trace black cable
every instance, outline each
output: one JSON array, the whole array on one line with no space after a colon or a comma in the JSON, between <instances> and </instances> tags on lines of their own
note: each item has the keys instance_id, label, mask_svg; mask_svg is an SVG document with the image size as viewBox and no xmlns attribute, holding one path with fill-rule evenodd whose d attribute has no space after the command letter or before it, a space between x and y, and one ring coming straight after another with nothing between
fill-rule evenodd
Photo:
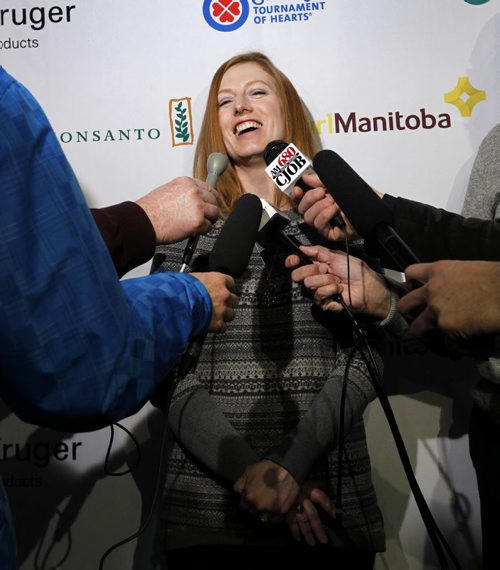
<instances>
[{"instance_id":1,"label":"black cable","mask_svg":"<svg viewBox=\"0 0 500 570\"><path fill-rule=\"evenodd\" d=\"M110 554L115 550L140 536L143 533L150 523L154 512L154 508L158 500L159 492L160 492L161 476L165 460L165 454L168 432L169 434L167 417L165 414L163 427L162 431L161 444L157 473L154 494L149 512L148 513L145 520L137 531L128 537L114 544L105 551L101 557L99 564L99 570L103 570L105 561Z\"/></svg>"},{"instance_id":2,"label":"black cable","mask_svg":"<svg viewBox=\"0 0 500 570\"><path fill-rule=\"evenodd\" d=\"M354 353L359 350L364 361L377 396L380 402L393 436L404 471L423 521L439 560L442 569L447 570L449 567L443 548L446 552L457 570L462 569L459 562L438 526L434 518L419 486L414 473L398 426L387 396L383 388L382 378L364 330L357 321L352 312L352 302L350 282L350 269L348 245L346 236L347 265L349 308L339 293L334 299L341 304L349 317L353 326L354 347L349 356L345 371L341 397L340 412L339 441L338 457L342 458L343 450L343 427L345 407L347 380L347 371ZM339 471L337 485L337 497L341 497L341 490L339 482L342 476L341 465L339 459ZM368 358L365 353L365 348L368 353Z\"/></svg>"},{"instance_id":3,"label":"black cable","mask_svg":"<svg viewBox=\"0 0 500 570\"><path fill-rule=\"evenodd\" d=\"M373 381L373 385L383 409L396 445L404 470L412 492L420 513L440 562L441 568L444 570L449 568L443 548L447 553L456 568L461 570L461 565L446 540L439 528L428 506L414 474L406 449L393 412L389 402L388 398L383 389L382 378L373 354L365 335L360 340L360 350L368 370ZM368 357L367 357L363 348L367 349Z\"/></svg>"},{"instance_id":4,"label":"black cable","mask_svg":"<svg viewBox=\"0 0 500 570\"><path fill-rule=\"evenodd\" d=\"M39 558L41 554L41 550L47 534L48 528L48 524L38 544L37 550L35 555L34 566L35 570L45 570L47 566L49 556L54 547L56 542L53 539L42 561L41 566L39 563ZM72 540L71 529L69 529L65 532L68 536L68 545L65 553L60 561L54 566L51 568L57 568L61 567L68 558L70 554L72 546ZM61 519L62 515L60 510L56 508L55 512Z\"/></svg>"},{"instance_id":5,"label":"black cable","mask_svg":"<svg viewBox=\"0 0 500 570\"><path fill-rule=\"evenodd\" d=\"M345 234L345 243L346 253L347 273L348 293L349 301L349 305L352 309L352 299L350 283L351 283L350 274L350 261L349 246L349 242L346 232Z\"/></svg>"},{"instance_id":6,"label":"black cable","mask_svg":"<svg viewBox=\"0 0 500 570\"><path fill-rule=\"evenodd\" d=\"M110 426L110 439L107 450L104 465L104 470L106 475L113 476L120 476L125 475L130 473L140 464L141 458L141 450L140 445L133 433L119 423L115 423ZM137 453L137 458L136 462L133 466L126 470L121 472L112 472L108 467L110 460L111 451L114 439L114 428L115 426L121 429L131 438L134 443L136 447Z\"/></svg>"},{"instance_id":7,"label":"black cable","mask_svg":"<svg viewBox=\"0 0 500 570\"><path fill-rule=\"evenodd\" d=\"M347 390L348 377L351 361L356 351L355 345L350 351L344 371L343 380L340 403L338 439L337 458L338 467L336 492L335 501L337 515L341 516L343 512L342 497L343 460L344 452L344 433L345 411L345 406Z\"/></svg>"}]
</instances>

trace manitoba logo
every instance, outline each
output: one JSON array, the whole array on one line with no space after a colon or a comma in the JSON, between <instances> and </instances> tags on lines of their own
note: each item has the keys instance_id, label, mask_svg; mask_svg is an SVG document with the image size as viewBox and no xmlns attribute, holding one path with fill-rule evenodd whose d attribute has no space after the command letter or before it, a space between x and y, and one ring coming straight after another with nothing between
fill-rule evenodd
<instances>
[{"instance_id":1,"label":"manitoba logo","mask_svg":"<svg viewBox=\"0 0 500 570\"><path fill-rule=\"evenodd\" d=\"M467 76L457 78L458 79L456 87L452 90L444 94L444 101L457 107L462 117L470 117L476 104L486 99L486 93L484 90L480 90L474 87Z\"/></svg>"},{"instance_id":2,"label":"manitoba logo","mask_svg":"<svg viewBox=\"0 0 500 570\"><path fill-rule=\"evenodd\" d=\"M247 20L249 13L249 7L248 0L204 0L203 8L203 12L205 19L210 26L218 31L227 32L233 31L241 27Z\"/></svg>"}]
</instances>

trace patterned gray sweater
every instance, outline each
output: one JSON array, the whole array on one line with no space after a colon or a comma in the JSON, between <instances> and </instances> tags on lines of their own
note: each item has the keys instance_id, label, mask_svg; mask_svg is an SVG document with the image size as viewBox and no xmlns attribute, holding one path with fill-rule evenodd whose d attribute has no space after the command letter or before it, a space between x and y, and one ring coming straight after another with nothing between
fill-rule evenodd
<instances>
[{"instance_id":1,"label":"patterned gray sweater","mask_svg":"<svg viewBox=\"0 0 500 570\"><path fill-rule=\"evenodd\" d=\"M240 300L235 319L225 334L208 335L196 370L177 385L169 408L169 422L175 437L169 459L163 510L164 532L162 549L205 544L248 544L281 545L290 538L286 524L265 525L239 507L239 496L232 491L232 484L247 466L266 456L285 466L301 484L306 479L318 480L331 497L335 497L338 471L337 458L340 394L350 347L341 348L340 337L346 333L345 322L326 315L303 296L300 286L291 282L282 252L265 250L256 244L247 271L236 281ZM331 546L384 551L383 525L371 479L371 467L366 443L362 412L375 395L361 357L356 354L348 369L347 396L341 490L344 514L339 521L327 521ZM185 243L157 249L168 257L161 269L167 271L178 270ZM197 248L198 260L211 250L222 226L220 220L209 234L201 237ZM295 218L285 231L300 237Z\"/></svg>"},{"instance_id":2,"label":"patterned gray sweater","mask_svg":"<svg viewBox=\"0 0 500 570\"><path fill-rule=\"evenodd\" d=\"M463 207L462 214L467 217L474 217L492 221L500 224L500 124L494 127L483 139L474 162ZM477 405L486 412L491 420L500 423L500 358L491 357L487 359L476 360L481 379L473 390L473 397Z\"/></svg>"}]
</instances>

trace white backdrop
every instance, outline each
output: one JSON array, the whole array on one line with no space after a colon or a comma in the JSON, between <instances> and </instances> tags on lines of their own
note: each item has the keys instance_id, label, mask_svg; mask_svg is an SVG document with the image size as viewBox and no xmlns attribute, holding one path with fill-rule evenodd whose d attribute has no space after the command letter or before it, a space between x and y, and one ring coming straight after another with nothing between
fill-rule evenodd
<instances>
[{"instance_id":1,"label":"white backdrop","mask_svg":"<svg viewBox=\"0 0 500 570\"><path fill-rule=\"evenodd\" d=\"M472 162L482 138L500 119L500 8L497 0L378 0L305 2L284 0L105 0L3 0L0 9L0 64L30 88L47 112L91 205L102 206L137 197L175 176L190 174L194 148L211 76L222 61L244 50L263 50L293 81L312 115L325 148L335 149L374 187L460 212ZM110 430L87 434L62 434L25 425L4 410L1 428L0 465L16 513L23 570L34 568L95 569L104 550L135 531L151 502L158 448L157 435L161 418L148 407L123 424L132 427L143 445L143 457L131 476L109 477L102 470ZM387 385L418 478L436 519L466 568L476 568L480 542L478 501L465 431L474 369L467 360L450 361L423 353L417 346L390 345ZM387 530L387 553L377 556L377 568L417 569L438 567L407 485L378 403L372 404L366 416L375 480ZM117 550L106 561L105 570L149 569L150 534ZM128 439L119 435L114 445L114 465L123 470L123 461L135 462L135 450ZM373 130L374 117L383 117L393 128ZM183 113L185 139L176 136L175 121ZM65 440L71 455L54 454L54 445ZM477 105L467 105L468 96L476 91ZM454 91L461 80L467 92Z\"/></svg>"}]
</instances>

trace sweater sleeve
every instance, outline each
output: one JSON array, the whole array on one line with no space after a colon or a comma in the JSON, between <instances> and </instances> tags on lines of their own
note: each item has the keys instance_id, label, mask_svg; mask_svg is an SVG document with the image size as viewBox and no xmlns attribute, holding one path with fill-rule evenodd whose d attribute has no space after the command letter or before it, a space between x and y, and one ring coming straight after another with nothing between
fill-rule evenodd
<instances>
[{"instance_id":1,"label":"sweater sleeve","mask_svg":"<svg viewBox=\"0 0 500 570\"><path fill-rule=\"evenodd\" d=\"M279 445L268 453L265 457L279 464L289 471L300 486L307 480L309 472L316 461L328 451L336 447L339 441L340 407L344 377L340 374L335 374L328 379L307 412L294 429L289 432ZM362 421L363 412L370 401L375 398L375 391L365 366L360 359L354 358L348 368L344 417L344 433L347 434L357 422ZM337 368L345 371L348 361L348 357L346 353L342 352ZM381 359L377 359L377 364L381 370Z\"/></svg>"},{"instance_id":2,"label":"sweater sleeve","mask_svg":"<svg viewBox=\"0 0 500 570\"><path fill-rule=\"evenodd\" d=\"M260 457L234 428L205 388L197 380L194 375L189 375L179 382L169 407L168 417L169 425L173 433L180 443L206 467L213 472L234 483L247 467L259 461Z\"/></svg>"},{"instance_id":3,"label":"sweater sleeve","mask_svg":"<svg viewBox=\"0 0 500 570\"><path fill-rule=\"evenodd\" d=\"M462 212L464 216L500 222L500 124L494 127L486 136L482 142L473 165Z\"/></svg>"}]
</instances>

